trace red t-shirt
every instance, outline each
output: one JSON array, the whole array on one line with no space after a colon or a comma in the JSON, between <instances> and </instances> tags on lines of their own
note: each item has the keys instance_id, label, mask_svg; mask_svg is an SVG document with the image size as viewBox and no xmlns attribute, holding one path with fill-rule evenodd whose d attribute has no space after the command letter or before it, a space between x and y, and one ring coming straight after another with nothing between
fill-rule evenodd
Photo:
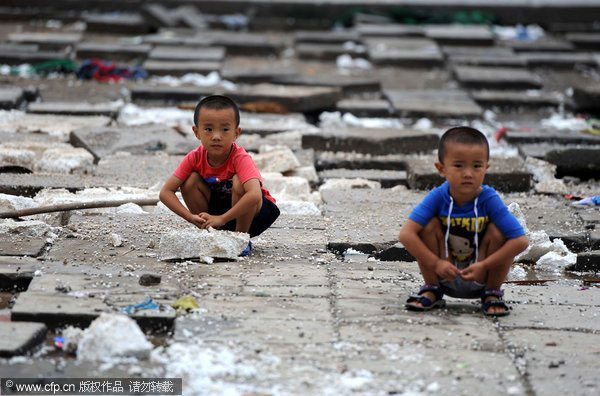
<instances>
[{"instance_id":1,"label":"red t-shirt","mask_svg":"<svg viewBox=\"0 0 600 396\"><path fill-rule=\"evenodd\" d=\"M232 181L233 176L237 175L242 184L252 179L258 179L260 183L263 196L275 204L275 200L263 186L263 182L260 173L249 154L241 147L233 143L231 151L227 160L222 166L216 167L212 167L209 163L207 157L207 152L202 145L186 155L173 174L177 178L182 181L185 181L193 171L197 172L212 189L227 193L231 193Z\"/></svg>"}]
</instances>

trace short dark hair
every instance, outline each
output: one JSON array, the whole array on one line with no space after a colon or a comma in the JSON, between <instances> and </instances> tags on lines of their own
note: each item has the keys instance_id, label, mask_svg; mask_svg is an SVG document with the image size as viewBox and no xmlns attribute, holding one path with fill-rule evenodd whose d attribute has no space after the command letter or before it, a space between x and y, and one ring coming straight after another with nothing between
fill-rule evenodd
<instances>
[{"instance_id":1,"label":"short dark hair","mask_svg":"<svg viewBox=\"0 0 600 396\"><path fill-rule=\"evenodd\" d=\"M194 125L197 125L198 119L200 112L201 108L205 108L209 109L220 110L224 109L231 108L234 112L236 123L236 127L238 127L240 122L240 116L239 109L236 103L230 98L226 96L220 95L212 95L204 97L196 106L194 113Z\"/></svg>"},{"instance_id":2,"label":"short dark hair","mask_svg":"<svg viewBox=\"0 0 600 396\"><path fill-rule=\"evenodd\" d=\"M448 129L440 139L438 149L438 158L440 162L443 162L447 144L452 143L475 145L482 145L486 146L487 158L489 161L489 144L485 135L477 129L465 126L459 126Z\"/></svg>"}]
</instances>

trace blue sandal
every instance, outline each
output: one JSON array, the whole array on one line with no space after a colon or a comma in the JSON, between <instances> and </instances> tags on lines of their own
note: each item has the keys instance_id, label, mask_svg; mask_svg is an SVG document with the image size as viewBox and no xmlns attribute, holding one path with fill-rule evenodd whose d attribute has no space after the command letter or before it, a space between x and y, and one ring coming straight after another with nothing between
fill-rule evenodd
<instances>
[{"instance_id":1,"label":"blue sandal","mask_svg":"<svg viewBox=\"0 0 600 396\"><path fill-rule=\"evenodd\" d=\"M439 286L435 285L424 284L420 289L417 295L411 295L407 300L405 306L408 310L419 311L427 311L436 308L441 308L445 307L446 303L443 297L444 295ZM432 300L422 295L427 292L432 292L435 296L435 300ZM422 305L416 305L416 303L420 303Z\"/></svg>"},{"instance_id":2,"label":"blue sandal","mask_svg":"<svg viewBox=\"0 0 600 396\"><path fill-rule=\"evenodd\" d=\"M482 304L482 310L485 316L492 317L500 317L509 315L511 308L507 305L503 299L504 292L499 289L487 289L482 292L481 300ZM504 308L504 311L496 312L488 312L490 307L499 307ZM490 297L495 297L498 299L487 299Z\"/></svg>"}]
</instances>

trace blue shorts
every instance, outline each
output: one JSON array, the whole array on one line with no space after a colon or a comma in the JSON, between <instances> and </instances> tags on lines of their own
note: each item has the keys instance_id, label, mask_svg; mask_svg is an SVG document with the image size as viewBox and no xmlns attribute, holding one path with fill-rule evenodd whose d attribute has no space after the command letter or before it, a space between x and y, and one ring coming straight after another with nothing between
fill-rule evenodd
<instances>
[{"instance_id":1,"label":"blue shorts","mask_svg":"<svg viewBox=\"0 0 600 396\"><path fill-rule=\"evenodd\" d=\"M279 216L280 212L277 206L263 195L263 199L262 206L258 214L254 217L249 230L250 237L254 237L259 235L269 228ZM208 213L212 215L222 215L231 209L232 195L215 191L211 191L211 195L208 206ZM235 231L236 223L235 219L223 225L220 229L224 230Z\"/></svg>"},{"instance_id":2,"label":"blue shorts","mask_svg":"<svg viewBox=\"0 0 600 396\"><path fill-rule=\"evenodd\" d=\"M451 297L460 298L480 298L487 285L474 281L466 281L457 276L453 281L440 280L440 287L443 293ZM474 260L473 261L461 262L456 263L457 268L462 269L467 268Z\"/></svg>"}]
</instances>

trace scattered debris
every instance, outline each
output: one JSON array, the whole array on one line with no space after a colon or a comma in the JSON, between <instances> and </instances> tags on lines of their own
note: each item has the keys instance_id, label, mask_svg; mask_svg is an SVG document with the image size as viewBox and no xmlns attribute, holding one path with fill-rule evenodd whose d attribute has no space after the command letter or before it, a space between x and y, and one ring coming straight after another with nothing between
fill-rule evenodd
<instances>
[{"instance_id":1,"label":"scattered debris","mask_svg":"<svg viewBox=\"0 0 600 396\"><path fill-rule=\"evenodd\" d=\"M122 238L119 234L115 233L111 233L110 236L111 243L113 247L119 247L123 245Z\"/></svg>"},{"instance_id":2,"label":"scattered debris","mask_svg":"<svg viewBox=\"0 0 600 396\"><path fill-rule=\"evenodd\" d=\"M146 273L141 275L139 280L139 284L143 286L148 286L160 284L161 282L162 277L159 275Z\"/></svg>"},{"instance_id":3,"label":"scattered debris","mask_svg":"<svg viewBox=\"0 0 600 396\"><path fill-rule=\"evenodd\" d=\"M130 315L134 314L139 311L150 310L157 310L161 307L157 304L148 296L142 303L136 304L131 304L121 308L122 312Z\"/></svg>"},{"instance_id":4,"label":"scattered debris","mask_svg":"<svg viewBox=\"0 0 600 396\"><path fill-rule=\"evenodd\" d=\"M102 313L98 318L94 320L88 328L83 333L77 344L77 360L84 361L93 361L106 362L118 357L128 357L147 358L153 347L134 320L124 315Z\"/></svg>"},{"instance_id":5,"label":"scattered debris","mask_svg":"<svg viewBox=\"0 0 600 396\"><path fill-rule=\"evenodd\" d=\"M178 314L184 312L188 312L199 308L199 306L193 296L188 295L186 296L181 297L174 302L171 306L176 309Z\"/></svg>"}]
</instances>

